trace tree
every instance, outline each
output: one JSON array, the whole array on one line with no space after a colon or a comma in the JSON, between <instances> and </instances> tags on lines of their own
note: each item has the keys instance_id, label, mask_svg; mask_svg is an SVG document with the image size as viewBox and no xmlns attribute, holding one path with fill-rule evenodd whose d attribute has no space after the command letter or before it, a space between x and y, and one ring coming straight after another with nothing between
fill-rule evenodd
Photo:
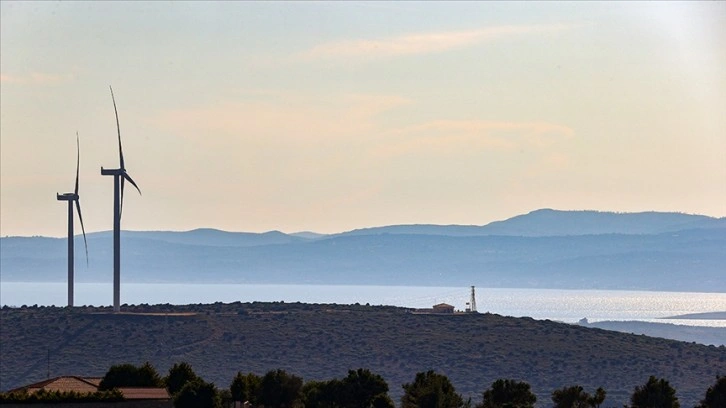
<instances>
[{"instance_id":1,"label":"tree","mask_svg":"<svg viewBox=\"0 0 726 408\"><path fill-rule=\"evenodd\" d=\"M395 408L395 405L391 399L387 394L380 394L375 396L371 402L371 408Z\"/></svg>"},{"instance_id":2,"label":"tree","mask_svg":"<svg viewBox=\"0 0 726 408\"><path fill-rule=\"evenodd\" d=\"M199 378L188 363L184 362L176 363L169 369L168 375L164 378L164 382L170 394L174 395L179 392L186 383L199 379Z\"/></svg>"},{"instance_id":3,"label":"tree","mask_svg":"<svg viewBox=\"0 0 726 408\"><path fill-rule=\"evenodd\" d=\"M675 395L676 391L672 388L667 380L663 379L659 379L654 376L650 376L649 380L645 385L636 387L631 397L631 406L634 408L681 408L678 399Z\"/></svg>"},{"instance_id":4,"label":"tree","mask_svg":"<svg viewBox=\"0 0 726 408\"><path fill-rule=\"evenodd\" d=\"M591 396L583 390L583 387L576 385L574 386L566 387L553 391L551 398L554 404L554 408L585 408L590 407Z\"/></svg>"},{"instance_id":5,"label":"tree","mask_svg":"<svg viewBox=\"0 0 726 408\"><path fill-rule=\"evenodd\" d=\"M340 406L346 408L369 408L377 397L380 404L385 398L382 399L378 397L387 395L389 389L388 385L382 377L377 374L373 374L370 370L360 368L356 370L349 370L348 375L340 383L341 388L340 393L341 400L339 402Z\"/></svg>"},{"instance_id":6,"label":"tree","mask_svg":"<svg viewBox=\"0 0 726 408\"><path fill-rule=\"evenodd\" d=\"M153 366L149 362L145 362L141 367L137 367L131 364L124 364L112 366L102 379L99 385L99 390L109 390L113 388L124 387L163 387L163 381Z\"/></svg>"},{"instance_id":7,"label":"tree","mask_svg":"<svg viewBox=\"0 0 726 408\"><path fill-rule=\"evenodd\" d=\"M163 382L160 376L154 367L147 361L142 366L138 368L138 378L140 384L145 384L141 386L158 387L163 387Z\"/></svg>"},{"instance_id":8,"label":"tree","mask_svg":"<svg viewBox=\"0 0 726 408\"><path fill-rule=\"evenodd\" d=\"M598 387L594 395L590 398L589 402L592 407L599 408L600 406L604 401L606 397L606 392L602 387Z\"/></svg>"},{"instance_id":9,"label":"tree","mask_svg":"<svg viewBox=\"0 0 726 408\"><path fill-rule=\"evenodd\" d=\"M231 396L234 401L249 402L254 405L256 404L259 398L261 390L261 378L253 373L249 373L245 375L240 372L238 372L230 386Z\"/></svg>"},{"instance_id":10,"label":"tree","mask_svg":"<svg viewBox=\"0 0 726 408\"><path fill-rule=\"evenodd\" d=\"M334 379L335 380L323 381L312 381L306 382L301 391L302 395L302 401L305 408L339 408L338 400L339 402L342 386L340 380Z\"/></svg>"},{"instance_id":11,"label":"tree","mask_svg":"<svg viewBox=\"0 0 726 408\"><path fill-rule=\"evenodd\" d=\"M536 400L536 396L531 392L529 383L506 379L497 379L483 394L483 402L477 408L532 408Z\"/></svg>"},{"instance_id":12,"label":"tree","mask_svg":"<svg viewBox=\"0 0 726 408\"><path fill-rule=\"evenodd\" d=\"M393 407L393 403L388 395L388 385L380 375L374 374L366 369L349 370L347 376L341 380L335 379L327 381L310 381L303 386L302 390L304 406L308 408L385 408Z\"/></svg>"},{"instance_id":13,"label":"tree","mask_svg":"<svg viewBox=\"0 0 726 408\"><path fill-rule=\"evenodd\" d=\"M553 391L552 395L552 399L555 408L585 408L587 407L598 408L605 399L606 393L604 389L600 387L596 390L594 395L591 395L585 392L581 386L577 385L576 386L566 387Z\"/></svg>"},{"instance_id":14,"label":"tree","mask_svg":"<svg viewBox=\"0 0 726 408\"><path fill-rule=\"evenodd\" d=\"M179 391L174 398L174 408L221 408L220 399L217 390L213 383L208 383L199 378L186 383Z\"/></svg>"},{"instance_id":15,"label":"tree","mask_svg":"<svg viewBox=\"0 0 726 408\"><path fill-rule=\"evenodd\" d=\"M298 405L301 401L302 378L286 373L284 370L278 369L273 371L269 371L262 379L261 384L261 396L259 403L269 408L290 408Z\"/></svg>"},{"instance_id":16,"label":"tree","mask_svg":"<svg viewBox=\"0 0 726 408\"><path fill-rule=\"evenodd\" d=\"M722 377L719 376L713 386L709 387L703 400L702 399L698 408L721 408L726 407L726 376Z\"/></svg>"},{"instance_id":17,"label":"tree","mask_svg":"<svg viewBox=\"0 0 726 408\"><path fill-rule=\"evenodd\" d=\"M219 389L217 393L221 406L222 407L232 407L234 402L232 395L229 389Z\"/></svg>"},{"instance_id":18,"label":"tree","mask_svg":"<svg viewBox=\"0 0 726 408\"><path fill-rule=\"evenodd\" d=\"M445 375L437 374L432 370L428 370L430 371L417 373L413 383L403 384L404 394L401 400L401 408L459 408L464 406L464 402L461 395L457 394L454 387Z\"/></svg>"}]
</instances>

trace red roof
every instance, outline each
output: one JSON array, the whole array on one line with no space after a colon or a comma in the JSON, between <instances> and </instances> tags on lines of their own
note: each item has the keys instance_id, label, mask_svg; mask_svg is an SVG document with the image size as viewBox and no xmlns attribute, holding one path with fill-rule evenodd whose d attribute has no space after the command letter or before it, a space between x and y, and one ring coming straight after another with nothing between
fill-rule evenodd
<instances>
[{"instance_id":1,"label":"red roof","mask_svg":"<svg viewBox=\"0 0 726 408\"><path fill-rule=\"evenodd\" d=\"M171 398L168 392L165 388L131 387L119 388L124 398L131 400L167 400Z\"/></svg>"},{"instance_id":2,"label":"red roof","mask_svg":"<svg viewBox=\"0 0 726 408\"><path fill-rule=\"evenodd\" d=\"M67 392L71 391L85 393L96 392L101 381L100 377L61 376L13 389L8 392L26 391L32 393L42 390ZM147 387L123 387L119 389L125 399L132 400L166 400L170 399L169 393L165 388Z\"/></svg>"},{"instance_id":3,"label":"red roof","mask_svg":"<svg viewBox=\"0 0 726 408\"><path fill-rule=\"evenodd\" d=\"M25 390L30 393L36 392L40 390L53 391L62 391L66 392L70 391L79 392L93 392L98 391L98 385L101 379L99 378L86 378L75 376L62 376L49 379L14 389L9 391L11 392Z\"/></svg>"}]
</instances>

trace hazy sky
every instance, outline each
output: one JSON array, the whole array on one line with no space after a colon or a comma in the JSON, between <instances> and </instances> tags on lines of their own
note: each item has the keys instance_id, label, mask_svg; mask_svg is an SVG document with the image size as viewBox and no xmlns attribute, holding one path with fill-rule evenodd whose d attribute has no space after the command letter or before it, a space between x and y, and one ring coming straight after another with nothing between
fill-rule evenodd
<instances>
[{"instance_id":1,"label":"hazy sky","mask_svg":"<svg viewBox=\"0 0 726 408\"><path fill-rule=\"evenodd\" d=\"M80 196L87 232L112 229L113 178L100 175L100 167L118 168L115 122L108 85L113 86L120 117L126 168L144 194L127 189L122 228L137 230L186 230L205 226L234 231L337 232L361 227L404 223L483 224L545 207L629 212L651 210L726 216L726 2L565 2L561 3L471 2L290 2L0 2L0 234L64 236L66 229L66 203L57 201L54 194L72 191L75 173L75 131L81 143Z\"/></svg>"}]
</instances>

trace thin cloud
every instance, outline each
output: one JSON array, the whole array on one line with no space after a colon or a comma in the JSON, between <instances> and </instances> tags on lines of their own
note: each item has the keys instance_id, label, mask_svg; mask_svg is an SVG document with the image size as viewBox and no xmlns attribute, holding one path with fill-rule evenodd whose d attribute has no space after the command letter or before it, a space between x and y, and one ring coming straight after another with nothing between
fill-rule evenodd
<instances>
[{"instance_id":1,"label":"thin cloud","mask_svg":"<svg viewBox=\"0 0 726 408\"><path fill-rule=\"evenodd\" d=\"M256 100L237 102L230 101L198 108L166 111L154 117L151 121L163 130L170 131L194 143L215 144L229 148L238 147L242 144L250 144L261 148L277 146L287 149L302 148L323 144L328 146L353 141L365 141L380 131L379 115L411 103L409 99L395 95L349 94L336 97L307 98L287 93L279 95L279 100L285 100L282 104L264 100ZM209 138L210 133L216 137Z\"/></svg>"},{"instance_id":2,"label":"thin cloud","mask_svg":"<svg viewBox=\"0 0 726 408\"><path fill-rule=\"evenodd\" d=\"M301 58L309 60L331 58L361 58L384 57L433 53L474 45L510 36L560 31L572 29L578 26L571 24L548 24L546 25L510 25L491 27L475 30L409 34L390 38L345 40L321 44L301 54Z\"/></svg>"}]
</instances>

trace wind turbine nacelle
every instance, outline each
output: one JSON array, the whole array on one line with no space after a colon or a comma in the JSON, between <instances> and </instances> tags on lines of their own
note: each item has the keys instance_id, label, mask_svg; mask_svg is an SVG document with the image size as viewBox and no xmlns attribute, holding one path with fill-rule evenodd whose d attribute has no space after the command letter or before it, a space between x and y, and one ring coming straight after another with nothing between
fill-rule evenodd
<instances>
[{"instance_id":1,"label":"wind turbine nacelle","mask_svg":"<svg viewBox=\"0 0 726 408\"><path fill-rule=\"evenodd\" d=\"M78 195L74 193L70 193L58 194L57 192L57 200L62 201L74 201L79 199Z\"/></svg>"},{"instance_id":2,"label":"wind turbine nacelle","mask_svg":"<svg viewBox=\"0 0 726 408\"><path fill-rule=\"evenodd\" d=\"M101 175L113 175L111 176L121 175L125 172L124 171L123 169L104 169L102 166L101 168Z\"/></svg>"}]
</instances>

